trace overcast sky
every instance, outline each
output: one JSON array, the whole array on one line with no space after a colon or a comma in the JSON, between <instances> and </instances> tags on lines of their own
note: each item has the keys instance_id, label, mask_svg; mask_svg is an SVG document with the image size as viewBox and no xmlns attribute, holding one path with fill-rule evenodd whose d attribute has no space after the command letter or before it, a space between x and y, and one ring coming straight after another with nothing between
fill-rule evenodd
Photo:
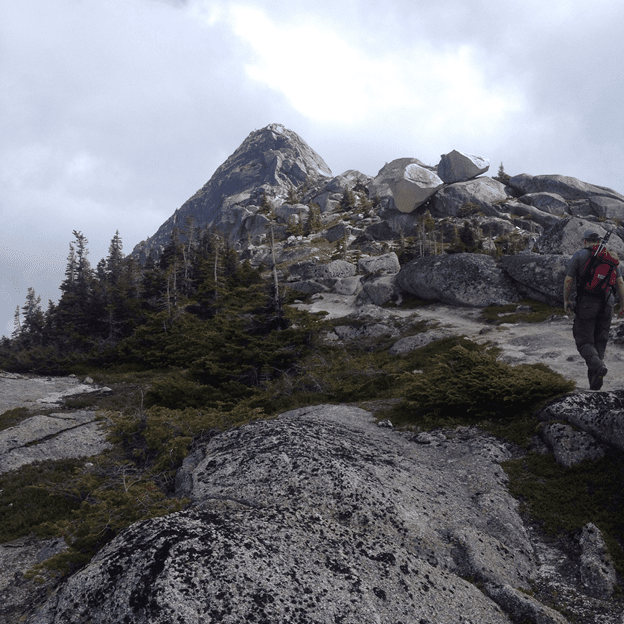
<instances>
[{"instance_id":1,"label":"overcast sky","mask_svg":"<svg viewBox=\"0 0 624 624\"><path fill-rule=\"evenodd\" d=\"M488 158L493 176L502 161L507 173L564 174L624 192L623 58L624 3L619 0L273 0L0 0L0 333L11 333L15 308L24 304L27 288L32 285L44 304L58 297L73 230L79 230L88 238L92 266L105 256L111 239L119 229L126 253L148 236L199 188L252 131L277 122L298 133L321 156L336 175L352 168L373 176L387 162L400 157L415 157L433 166L443 154L455 149Z\"/></svg>"}]
</instances>

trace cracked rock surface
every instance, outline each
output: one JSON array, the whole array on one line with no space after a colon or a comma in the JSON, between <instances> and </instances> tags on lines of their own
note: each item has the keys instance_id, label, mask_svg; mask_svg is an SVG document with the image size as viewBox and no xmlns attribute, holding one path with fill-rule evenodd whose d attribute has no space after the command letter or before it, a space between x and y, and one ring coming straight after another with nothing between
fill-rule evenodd
<instances>
[{"instance_id":1,"label":"cracked rock surface","mask_svg":"<svg viewBox=\"0 0 624 624\"><path fill-rule=\"evenodd\" d=\"M565 624L568 620L532 593L536 581L546 586L559 576L561 561L554 564L543 554L552 552L523 524L514 499L507 493L505 475L499 464L512 453L505 444L472 428L459 428L427 439L376 425L370 413L355 407L326 405L293 410L274 420L254 422L216 437L188 457L177 478L178 494L190 496L193 505L180 513L135 524L106 546L86 568L70 578L31 620L30 624L79 623L187 624L192 622L335 623L500 624L526 620L542 624ZM604 617L599 621L614 624L617 620Z\"/></svg>"}]
</instances>

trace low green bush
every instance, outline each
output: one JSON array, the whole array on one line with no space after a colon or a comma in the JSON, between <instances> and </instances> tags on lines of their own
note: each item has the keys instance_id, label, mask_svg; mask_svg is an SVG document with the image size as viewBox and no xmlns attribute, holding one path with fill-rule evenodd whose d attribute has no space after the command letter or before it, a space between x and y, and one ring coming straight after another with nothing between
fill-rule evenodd
<instances>
[{"instance_id":1,"label":"low green bush","mask_svg":"<svg viewBox=\"0 0 624 624\"><path fill-rule=\"evenodd\" d=\"M447 422L463 418L475 421L487 419L513 419L529 411L543 401L568 392L574 388L574 384L542 364L513 366L498 361L493 353L482 348L478 349L458 345L452 348L449 355L437 358L436 365L419 374L407 374L402 377L404 384L404 401L394 409L394 415L409 421L422 423Z\"/></svg>"},{"instance_id":2,"label":"low green bush","mask_svg":"<svg viewBox=\"0 0 624 624\"><path fill-rule=\"evenodd\" d=\"M0 430L6 429L16 425L20 422L31 416L30 411L24 407L9 409L0 415Z\"/></svg>"}]
</instances>

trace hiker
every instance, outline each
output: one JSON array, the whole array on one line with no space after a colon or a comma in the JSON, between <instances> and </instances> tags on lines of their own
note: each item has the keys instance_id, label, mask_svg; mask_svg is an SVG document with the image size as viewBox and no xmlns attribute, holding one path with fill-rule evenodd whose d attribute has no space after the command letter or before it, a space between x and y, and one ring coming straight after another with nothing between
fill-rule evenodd
<instances>
[{"instance_id":1,"label":"hiker","mask_svg":"<svg viewBox=\"0 0 624 624\"><path fill-rule=\"evenodd\" d=\"M620 302L618 316L624 315L624 283L616 252L605 249L600 255L600 259L592 260L601 243L600 236L594 230L585 230L583 237L584 247L576 252L568 263L564 285L564 309L567 314L574 313L573 333L578 351L587 363L590 390L600 390L603 384L603 378L608 372L603 360L608 340L614 305L613 292L616 288ZM577 299L573 310L570 301L572 286L576 281ZM599 262L601 267L599 271L593 269ZM591 274L595 275L593 285L589 284L593 278Z\"/></svg>"}]
</instances>

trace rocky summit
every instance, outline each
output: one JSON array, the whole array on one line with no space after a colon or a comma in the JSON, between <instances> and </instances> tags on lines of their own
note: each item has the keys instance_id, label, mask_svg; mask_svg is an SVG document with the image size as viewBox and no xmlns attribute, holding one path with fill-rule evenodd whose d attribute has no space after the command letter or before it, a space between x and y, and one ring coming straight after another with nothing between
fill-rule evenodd
<instances>
[{"instance_id":1,"label":"rocky summit","mask_svg":"<svg viewBox=\"0 0 624 624\"><path fill-rule=\"evenodd\" d=\"M353 310L366 304L384 305L408 296L455 305L481 307L492 304L511 304L526 296L553 305L562 305L562 285L567 259L579 248L582 231L591 227L601 235L612 229L610 248L624 254L624 196L615 191L561 175L504 174L488 178L489 161L483 157L454 151L442 155L438 165L428 165L413 157L399 157L386 164L372 177L351 169L334 177L324 160L295 133L276 123L252 132L197 193L186 201L150 238L136 246L132 255L143 260L160 256L175 230L183 238L194 238L199 228L219 236L255 267L275 265L280 282L290 290L319 298L337 295ZM389 254L395 253L401 261L394 269L369 271L361 261ZM340 275L327 265L339 258L345 264Z\"/></svg>"}]
</instances>

